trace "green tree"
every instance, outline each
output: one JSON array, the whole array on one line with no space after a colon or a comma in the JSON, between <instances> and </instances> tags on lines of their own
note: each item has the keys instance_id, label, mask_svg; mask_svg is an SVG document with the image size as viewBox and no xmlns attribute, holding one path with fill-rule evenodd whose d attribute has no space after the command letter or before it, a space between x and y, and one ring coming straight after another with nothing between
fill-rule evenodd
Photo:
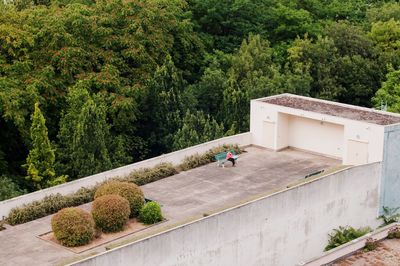
<instances>
[{"instance_id":1,"label":"green tree","mask_svg":"<svg viewBox=\"0 0 400 266\"><path fill-rule=\"evenodd\" d=\"M15 197L19 196L27 192L22 190L21 190L17 184L12 181L12 179L6 176L2 175L1 177L0 175L0 201L1 201Z\"/></svg>"},{"instance_id":2,"label":"green tree","mask_svg":"<svg viewBox=\"0 0 400 266\"><path fill-rule=\"evenodd\" d=\"M32 143L26 162L27 172L27 179L31 181L37 189L40 189L54 185L63 183L67 180L65 176L61 176L57 177L54 169L55 157L54 151L51 146L48 136L47 128L45 124L45 119L39 107L39 103L36 103L34 112L31 117L32 123L30 132Z\"/></svg>"},{"instance_id":3,"label":"green tree","mask_svg":"<svg viewBox=\"0 0 400 266\"><path fill-rule=\"evenodd\" d=\"M110 169L112 164L109 153L110 142L109 141L110 136L109 127L106 120L106 106L101 96L91 96L85 87L85 83L82 82L71 88L67 97L68 108L60 122L60 129L59 138L61 144L58 151L61 158L61 164L60 168L74 178L86 176ZM116 156L120 157L120 151L116 151Z\"/></svg>"},{"instance_id":4,"label":"green tree","mask_svg":"<svg viewBox=\"0 0 400 266\"><path fill-rule=\"evenodd\" d=\"M96 102L94 99L88 99L88 101L82 106L76 125L72 141L72 163L73 169L77 172L76 177L82 177L97 173L111 168L112 166L107 145L107 139L110 137L109 132L109 127L106 121L106 108L99 98Z\"/></svg>"},{"instance_id":5,"label":"green tree","mask_svg":"<svg viewBox=\"0 0 400 266\"><path fill-rule=\"evenodd\" d=\"M396 70L390 65L388 72L386 76L386 81L383 82L381 88L377 91L373 100L375 107L379 109L383 106L387 106L387 111L393 112L400 113L400 69Z\"/></svg>"},{"instance_id":6,"label":"green tree","mask_svg":"<svg viewBox=\"0 0 400 266\"><path fill-rule=\"evenodd\" d=\"M183 120L182 128L180 128L174 136L174 149L177 150L181 149L205 142L219 138L223 137L224 133L224 129L223 125L218 123L208 115L204 115L203 111L198 111L192 114L188 109Z\"/></svg>"},{"instance_id":7,"label":"green tree","mask_svg":"<svg viewBox=\"0 0 400 266\"><path fill-rule=\"evenodd\" d=\"M186 89L186 85L181 72L176 67L170 56L167 57L162 67L158 67L153 77L149 83L147 95L143 100L142 106L145 108L142 110L143 118L147 128L142 128L142 132L149 134L148 138L150 143L150 147L157 153L168 151L172 150L173 140L174 133L181 127L182 120L185 110L193 108L194 105L192 92Z\"/></svg>"},{"instance_id":8,"label":"green tree","mask_svg":"<svg viewBox=\"0 0 400 266\"><path fill-rule=\"evenodd\" d=\"M269 42L263 39L258 35L251 35L244 40L240 48L236 53L232 55L231 61L231 65L227 72L227 86L223 92L223 114L221 117L228 128L234 126L238 132L243 132L249 130L250 100L256 98L267 96L281 92L282 88L275 86L275 80L279 78L280 74L279 66L275 65L272 59L273 50L269 46Z\"/></svg>"}]
</instances>

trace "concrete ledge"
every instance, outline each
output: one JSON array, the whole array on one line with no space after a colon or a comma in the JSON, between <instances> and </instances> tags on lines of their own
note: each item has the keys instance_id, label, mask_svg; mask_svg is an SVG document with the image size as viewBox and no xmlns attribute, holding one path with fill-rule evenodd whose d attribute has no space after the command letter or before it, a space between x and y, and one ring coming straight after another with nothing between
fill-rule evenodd
<instances>
[{"instance_id":1,"label":"concrete ledge","mask_svg":"<svg viewBox=\"0 0 400 266\"><path fill-rule=\"evenodd\" d=\"M199 153L203 153L212 148L218 146L225 144L237 144L240 146L247 146L252 144L252 140L250 131L245 133L239 134L222 138L187 148L135 163L100 173L76 180L63 184L38 191L0 202L0 218L7 216L11 209L35 201L43 199L46 196L59 193L65 195L74 192L83 187L89 187L95 185L95 184L117 176L126 176L134 170L151 167L164 162L170 162L174 164L179 164L185 157Z\"/></svg>"},{"instance_id":2,"label":"concrete ledge","mask_svg":"<svg viewBox=\"0 0 400 266\"><path fill-rule=\"evenodd\" d=\"M372 238L375 240L381 240L387 237L389 232L392 228L400 226L400 223L394 223L374 231L363 236L359 238L353 240L336 248L329 251L325 252L325 254L319 257L312 259L307 262L301 262L297 264L298 266L302 265L313 266L318 266L328 264L340 259L346 256L350 255L360 249L364 248L367 239Z\"/></svg>"}]
</instances>

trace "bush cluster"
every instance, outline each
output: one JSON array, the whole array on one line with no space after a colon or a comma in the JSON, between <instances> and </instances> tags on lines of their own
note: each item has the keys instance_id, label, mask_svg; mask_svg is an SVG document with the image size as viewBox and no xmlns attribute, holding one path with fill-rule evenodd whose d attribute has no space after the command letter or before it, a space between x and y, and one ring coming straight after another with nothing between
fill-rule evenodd
<instances>
[{"instance_id":1,"label":"bush cluster","mask_svg":"<svg viewBox=\"0 0 400 266\"><path fill-rule=\"evenodd\" d=\"M92 207L92 215L95 222L96 226L104 232L115 232L123 230L124 225L126 224L129 218L130 212L130 208L128 200L118 195L106 195L98 197L94 201Z\"/></svg>"},{"instance_id":2,"label":"bush cluster","mask_svg":"<svg viewBox=\"0 0 400 266\"><path fill-rule=\"evenodd\" d=\"M240 154L242 151L238 145L222 145L224 146L219 146L211 149L206 152L207 153L201 154L196 154L185 158L181 164L179 166L180 169L184 171L198 167L209 163L215 161L214 156L218 154L219 153L231 150L235 151L236 154Z\"/></svg>"},{"instance_id":3,"label":"bush cluster","mask_svg":"<svg viewBox=\"0 0 400 266\"><path fill-rule=\"evenodd\" d=\"M79 246L84 245L88 243L92 240L95 231L94 222L92 216L84 210L77 208L64 208L57 213L52 217L51 224L53 232L57 240L63 245L69 247Z\"/></svg>"},{"instance_id":4,"label":"bush cluster","mask_svg":"<svg viewBox=\"0 0 400 266\"><path fill-rule=\"evenodd\" d=\"M143 192L136 184L125 182L114 181L110 181L103 184L98 188L95 194L94 198L96 199L99 197L106 195L118 195L124 198L129 202L130 210L130 217L136 217L143 206L145 201Z\"/></svg>"},{"instance_id":5,"label":"bush cluster","mask_svg":"<svg viewBox=\"0 0 400 266\"><path fill-rule=\"evenodd\" d=\"M146 203L140 211L140 213L139 217L140 221L146 224L153 224L163 220L163 218L160 205L156 202L153 201L151 202Z\"/></svg>"},{"instance_id":6,"label":"bush cluster","mask_svg":"<svg viewBox=\"0 0 400 266\"><path fill-rule=\"evenodd\" d=\"M360 237L366 234L372 230L368 227L363 228L355 229L352 227L344 227L340 226L339 229L334 229L332 234L329 234L329 240L328 244L325 248L325 251L335 248L352 240Z\"/></svg>"},{"instance_id":7,"label":"bush cluster","mask_svg":"<svg viewBox=\"0 0 400 266\"><path fill-rule=\"evenodd\" d=\"M101 184L88 188L81 188L76 192L64 196L60 194L50 195L41 200L32 202L12 209L7 217L6 222L12 225L22 224L57 212L63 208L77 206L90 202L94 200L94 195L97 189ZM128 176L115 178L112 180L133 183L139 186L165 178L177 174L178 172L177 168L170 163L161 163L152 168L144 168L131 172ZM241 153L241 149L236 145L225 145L211 149L204 154L200 155L196 155L186 158L179 168L183 170L187 170L204 165L213 161L215 155L221 152L229 150L234 150L237 154Z\"/></svg>"}]
</instances>

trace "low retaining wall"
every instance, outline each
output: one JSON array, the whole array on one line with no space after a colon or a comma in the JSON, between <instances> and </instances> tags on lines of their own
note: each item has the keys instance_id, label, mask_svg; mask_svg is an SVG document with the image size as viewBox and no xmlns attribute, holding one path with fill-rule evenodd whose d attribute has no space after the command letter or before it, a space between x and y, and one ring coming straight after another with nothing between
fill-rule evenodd
<instances>
[{"instance_id":1,"label":"low retaining wall","mask_svg":"<svg viewBox=\"0 0 400 266\"><path fill-rule=\"evenodd\" d=\"M64 195L76 191L82 187L89 187L110 178L127 175L135 169L151 167L163 162L170 162L174 164L178 164L186 157L198 153L203 153L214 147L225 144L237 144L240 146L246 146L251 144L251 134L249 132L231 136L222 138L170 153L121 167L100 173L63 184L14 198L0 202L0 218L8 215L8 214L11 209L36 200L41 200L46 196L52 194L60 193Z\"/></svg>"},{"instance_id":2,"label":"low retaining wall","mask_svg":"<svg viewBox=\"0 0 400 266\"><path fill-rule=\"evenodd\" d=\"M379 207L379 183L381 171L381 162L346 169L271 195L244 204L147 238L106 252L72 264L81 266L134 265L158 266L165 265L296 265L315 257L323 254L323 250L328 241L328 234L336 227L349 225L354 227L369 226L375 228L380 222L376 219Z\"/></svg>"}]
</instances>

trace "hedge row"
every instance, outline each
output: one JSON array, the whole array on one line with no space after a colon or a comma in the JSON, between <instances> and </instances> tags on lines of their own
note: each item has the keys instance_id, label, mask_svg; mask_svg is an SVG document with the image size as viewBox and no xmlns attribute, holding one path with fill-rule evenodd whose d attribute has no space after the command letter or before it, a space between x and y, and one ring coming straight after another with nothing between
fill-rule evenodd
<instances>
[{"instance_id":1,"label":"hedge row","mask_svg":"<svg viewBox=\"0 0 400 266\"><path fill-rule=\"evenodd\" d=\"M180 169L184 171L192 169L212 162L215 161L214 156L218 154L219 153L231 150L235 151L236 154L240 154L242 151L238 145L222 145L224 146L219 146L211 149L206 152L207 153L201 154L196 154L185 158L183 161L179 166Z\"/></svg>"},{"instance_id":2,"label":"hedge row","mask_svg":"<svg viewBox=\"0 0 400 266\"><path fill-rule=\"evenodd\" d=\"M24 223L49 215L55 213L63 208L77 206L93 201L93 197L97 186L89 188L80 188L77 192L70 194L64 196L58 193L54 195L47 196L41 200L26 204L20 207L14 208L10 211L9 215L6 220L10 225L15 225Z\"/></svg>"},{"instance_id":3,"label":"hedge row","mask_svg":"<svg viewBox=\"0 0 400 266\"><path fill-rule=\"evenodd\" d=\"M24 223L55 213L63 208L77 206L90 202L94 200L94 193L101 183L97 185L89 188L80 188L77 192L66 195L58 194L46 196L44 199L27 204L12 209L7 217L6 222L11 225L15 225ZM161 163L152 168L144 168L133 171L128 176L114 178L111 180L134 183L139 186L149 183L177 174L181 170L187 170L207 164L214 161L214 156L221 152L234 149L237 154L241 152L240 148L236 145L225 145L211 149L205 153L200 155L198 154L185 158L182 164L179 165L178 168L174 167L171 163Z\"/></svg>"}]
</instances>

